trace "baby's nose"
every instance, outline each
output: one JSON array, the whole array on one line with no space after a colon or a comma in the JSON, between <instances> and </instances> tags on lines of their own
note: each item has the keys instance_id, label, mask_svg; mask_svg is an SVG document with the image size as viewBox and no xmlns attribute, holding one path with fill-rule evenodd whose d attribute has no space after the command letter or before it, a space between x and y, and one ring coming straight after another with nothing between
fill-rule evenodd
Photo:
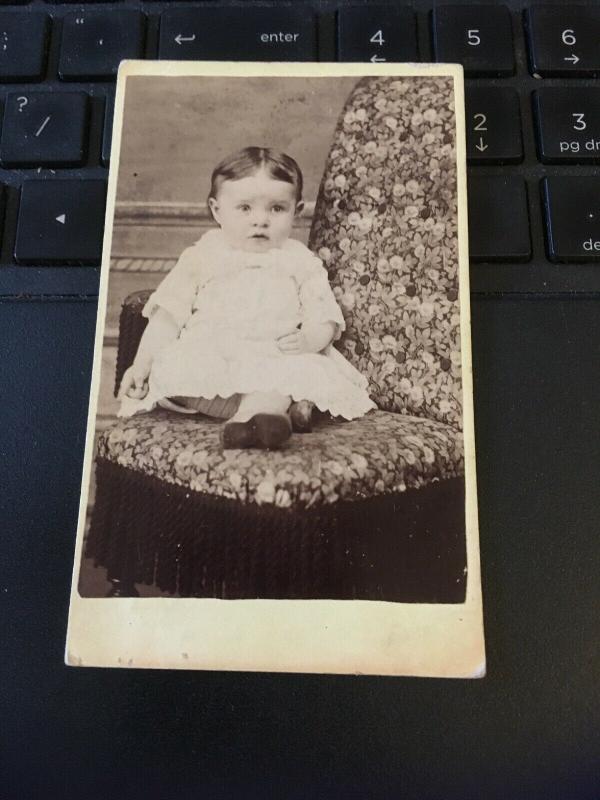
<instances>
[{"instance_id":1,"label":"baby's nose","mask_svg":"<svg viewBox=\"0 0 600 800\"><path fill-rule=\"evenodd\" d=\"M259 226L264 227L268 225L269 219L268 212L264 211L257 211L254 216L253 220L254 224Z\"/></svg>"}]
</instances>

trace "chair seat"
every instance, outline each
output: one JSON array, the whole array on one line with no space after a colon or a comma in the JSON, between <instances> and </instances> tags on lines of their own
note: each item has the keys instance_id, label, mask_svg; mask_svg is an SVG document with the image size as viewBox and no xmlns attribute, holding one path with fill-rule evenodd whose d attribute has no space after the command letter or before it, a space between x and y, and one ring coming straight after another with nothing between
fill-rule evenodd
<instances>
[{"instance_id":1,"label":"chair seat","mask_svg":"<svg viewBox=\"0 0 600 800\"><path fill-rule=\"evenodd\" d=\"M431 420L377 410L355 421L321 420L311 434L294 434L285 448L279 451L243 450L223 450L220 441L222 423L203 417L180 416L162 409L151 413L120 420L100 437L98 455L104 460L195 492L280 508L305 508L331 505L338 501L350 501L421 488L435 482L463 475L462 433L450 426Z\"/></svg>"}]
</instances>

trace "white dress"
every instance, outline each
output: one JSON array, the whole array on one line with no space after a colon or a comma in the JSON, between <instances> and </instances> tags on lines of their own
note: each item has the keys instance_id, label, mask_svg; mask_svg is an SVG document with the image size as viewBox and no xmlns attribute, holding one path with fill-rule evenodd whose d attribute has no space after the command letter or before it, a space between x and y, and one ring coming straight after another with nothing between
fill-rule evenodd
<instances>
[{"instance_id":1,"label":"white dress","mask_svg":"<svg viewBox=\"0 0 600 800\"><path fill-rule=\"evenodd\" d=\"M326 271L318 258L300 242L289 239L280 247L264 253L251 253L230 247L219 229L212 229L183 253L177 263L149 299L142 313L149 318L159 306L169 312L180 328L179 337L155 355L148 382L149 392L142 400L123 398L119 414L123 416L150 409L165 398L180 397L224 398L239 393L276 391L295 400L312 400L320 410L349 419L360 417L375 406L367 392L367 380L331 345L318 354L284 354L277 348L276 339L293 332L304 322L335 322L337 340L346 324L329 285Z\"/></svg>"}]
</instances>

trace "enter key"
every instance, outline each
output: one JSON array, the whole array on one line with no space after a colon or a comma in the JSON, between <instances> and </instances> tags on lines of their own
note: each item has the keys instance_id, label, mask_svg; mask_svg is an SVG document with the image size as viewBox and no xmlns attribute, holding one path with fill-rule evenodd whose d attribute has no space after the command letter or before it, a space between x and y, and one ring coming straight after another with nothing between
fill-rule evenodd
<instances>
[{"instance_id":1,"label":"enter key","mask_svg":"<svg viewBox=\"0 0 600 800\"><path fill-rule=\"evenodd\" d=\"M300 5L280 7L254 7L250 10L243 7L214 7L211 3L210 7L170 8L161 14L159 49L159 58L183 60L231 60L308 61L316 59L316 26L314 16Z\"/></svg>"}]
</instances>

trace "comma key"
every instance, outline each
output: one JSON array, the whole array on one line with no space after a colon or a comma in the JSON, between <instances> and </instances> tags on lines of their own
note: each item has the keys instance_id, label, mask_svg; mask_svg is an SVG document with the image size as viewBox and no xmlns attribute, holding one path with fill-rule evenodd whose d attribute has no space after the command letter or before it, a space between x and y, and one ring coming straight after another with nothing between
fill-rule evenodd
<instances>
[{"instance_id":1,"label":"comma key","mask_svg":"<svg viewBox=\"0 0 600 800\"><path fill-rule=\"evenodd\" d=\"M600 177L548 177L543 179L541 187L545 210L548 258L554 262L571 262L600 261Z\"/></svg>"},{"instance_id":2,"label":"comma key","mask_svg":"<svg viewBox=\"0 0 600 800\"><path fill-rule=\"evenodd\" d=\"M242 7L205 7L168 9L161 14L159 46L159 59L190 60L196 59L229 60L303 61L316 60L316 25L314 16L305 7L254 7L250 9Z\"/></svg>"}]
</instances>

